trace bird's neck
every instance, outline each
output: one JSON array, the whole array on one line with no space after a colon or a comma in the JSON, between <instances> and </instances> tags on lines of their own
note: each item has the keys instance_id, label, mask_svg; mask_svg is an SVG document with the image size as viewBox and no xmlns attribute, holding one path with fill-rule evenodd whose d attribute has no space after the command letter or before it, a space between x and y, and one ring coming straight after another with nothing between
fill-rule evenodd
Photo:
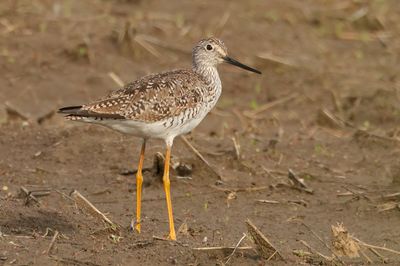
<instances>
[{"instance_id":1,"label":"bird's neck","mask_svg":"<svg viewBox=\"0 0 400 266\"><path fill-rule=\"evenodd\" d=\"M198 66L194 65L192 70L202 77L206 84L212 87L221 88L221 81L216 67L214 66Z\"/></svg>"}]
</instances>

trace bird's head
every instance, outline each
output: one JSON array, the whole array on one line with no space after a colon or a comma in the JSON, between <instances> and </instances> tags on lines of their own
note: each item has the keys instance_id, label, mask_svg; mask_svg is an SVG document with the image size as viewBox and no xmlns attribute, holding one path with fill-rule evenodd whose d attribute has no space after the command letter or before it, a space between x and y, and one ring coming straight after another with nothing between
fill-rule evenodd
<instances>
[{"instance_id":1,"label":"bird's head","mask_svg":"<svg viewBox=\"0 0 400 266\"><path fill-rule=\"evenodd\" d=\"M206 67L214 67L219 64L225 62L255 73L261 74L261 72L255 69L245 65L233 59L228 56L227 49L223 41L214 37L209 38L201 40L197 44L193 49L193 62L194 66L199 68Z\"/></svg>"}]
</instances>

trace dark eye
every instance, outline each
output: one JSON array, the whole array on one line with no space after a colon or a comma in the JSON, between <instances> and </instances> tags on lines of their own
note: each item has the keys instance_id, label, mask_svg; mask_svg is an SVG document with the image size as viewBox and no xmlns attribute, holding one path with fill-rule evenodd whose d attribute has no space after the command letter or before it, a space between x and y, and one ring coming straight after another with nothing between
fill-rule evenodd
<instances>
[{"instance_id":1,"label":"dark eye","mask_svg":"<svg viewBox=\"0 0 400 266\"><path fill-rule=\"evenodd\" d=\"M206 47L207 50L211 51L213 49L212 45L208 44Z\"/></svg>"}]
</instances>

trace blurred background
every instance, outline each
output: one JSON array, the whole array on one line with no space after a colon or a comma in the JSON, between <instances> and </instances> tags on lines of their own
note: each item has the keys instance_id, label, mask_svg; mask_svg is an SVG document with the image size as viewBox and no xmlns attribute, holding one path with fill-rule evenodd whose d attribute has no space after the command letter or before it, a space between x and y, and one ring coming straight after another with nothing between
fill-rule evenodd
<instances>
[{"instance_id":1,"label":"blurred background","mask_svg":"<svg viewBox=\"0 0 400 266\"><path fill-rule=\"evenodd\" d=\"M243 3L218 1L174 2L129 0L111 1L42 1L4 0L0 5L1 85L0 106L2 121L7 119L4 114L7 107L26 118L36 120L62 105L83 102L96 98L111 89L119 87L110 76L112 72L124 82L128 82L146 74L182 67L190 67L192 46L200 39L210 36L217 36L224 40L232 57L261 68L265 74L258 78L229 67L221 67L225 90L219 106L223 108L231 105L234 97L240 95L240 101L235 101L235 105L252 108L291 92L303 94L315 102L308 108L318 107L319 103L332 104L332 93L339 99L341 115L350 115L360 123L377 124L380 116L371 107L378 103L372 98L384 98L395 91L399 57L399 39L398 6L396 0L352 1L250 1ZM390 116L393 110L383 110L385 117Z\"/></svg>"},{"instance_id":2,"label":"blurred background","mask_svg":"<svg viewBox=\"0 0 400 266\"><path fill-rule=\"evenodd\" d=\"M400 4L398 0L251 0L247 1L63 0L0 0L0 189L0 227L10 239L0 245L8 261L50 263L55 261L33 256L36 249L46 249L49 241L28 238L19 243L19 235L43 234L52 228L69 237L57 244L57 255L79 259L77 263L92 260L96 265L135 262L142 263L203 263L224 261L220 255L203 257L187 247L200 246L234 246L245 230L244 220L249 218L264 229L293 264L304 262L304 258L296 257L291 250L304 248L297 239L304 239L322 252L330 252L302 226L291 221L301 219L327 240L332 223L344 222L351 232L368 242L400 247L400 234L393 226L399 222L399 197L382 200L381 195L398 192L400 181L399 123L400 119L399 91L400 47ZM224 90L217 106L188 138L206 158L219 176L206 167L178 139L173 152L176 160L192 166L192 180L171 179L177 227L187 224L177 237L188 246L173 246L163 242L150 242L146 248L135 246L165 231L167 219L161 184L147 172L143 209L145 213L143 234L139 236L122 232L123 239L110 241L110 235L93 237L93 222L77 212L71 203L54 190L67 193L76 188L113 219L127 228L134 209L135 178L120 174L136 167L140 147L137 139L100 127L67 122L55 112L62 106L82 104L101 97L110 90L148 74L191 66L191 49L199 40L211 36L216 36L225 42L230 56L263 72L262 77L227 65L218 66ZM26 207L18 196L21 185L30 190L41 189L52 191L37 207ZM289 167L314 189L315 195L292 190L286 180ZM164 149L161 143L154 141L149 145L145 165L151 168L155 153ZM244 264L252 264L261 257L234 258ZM31 249L18 249L18 256L9 240ZM258 204L260 199L274 200L279 204Z\"/></svg>"}]
</instances>

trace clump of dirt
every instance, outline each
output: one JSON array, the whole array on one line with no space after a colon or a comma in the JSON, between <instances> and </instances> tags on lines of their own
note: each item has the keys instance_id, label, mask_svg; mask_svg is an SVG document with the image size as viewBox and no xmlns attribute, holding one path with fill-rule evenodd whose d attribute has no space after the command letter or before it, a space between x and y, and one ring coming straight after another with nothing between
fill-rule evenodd
<instances>
[{"instance_id":1,"label":"clump of dirt","mask_svg":"<svg viewBox=\"0 0 400 266\"><path fill-rule=\"evenodd\" d=\"M332 239L332 244L334 252L340 256L346 256L352 258L356 258L360 257L359 252L360 251L360 247L349 234L349 232L344 228L342 224L337 224L339 225L333 226L331 228L333 241Z\"/></svg>"}]
</instances>

